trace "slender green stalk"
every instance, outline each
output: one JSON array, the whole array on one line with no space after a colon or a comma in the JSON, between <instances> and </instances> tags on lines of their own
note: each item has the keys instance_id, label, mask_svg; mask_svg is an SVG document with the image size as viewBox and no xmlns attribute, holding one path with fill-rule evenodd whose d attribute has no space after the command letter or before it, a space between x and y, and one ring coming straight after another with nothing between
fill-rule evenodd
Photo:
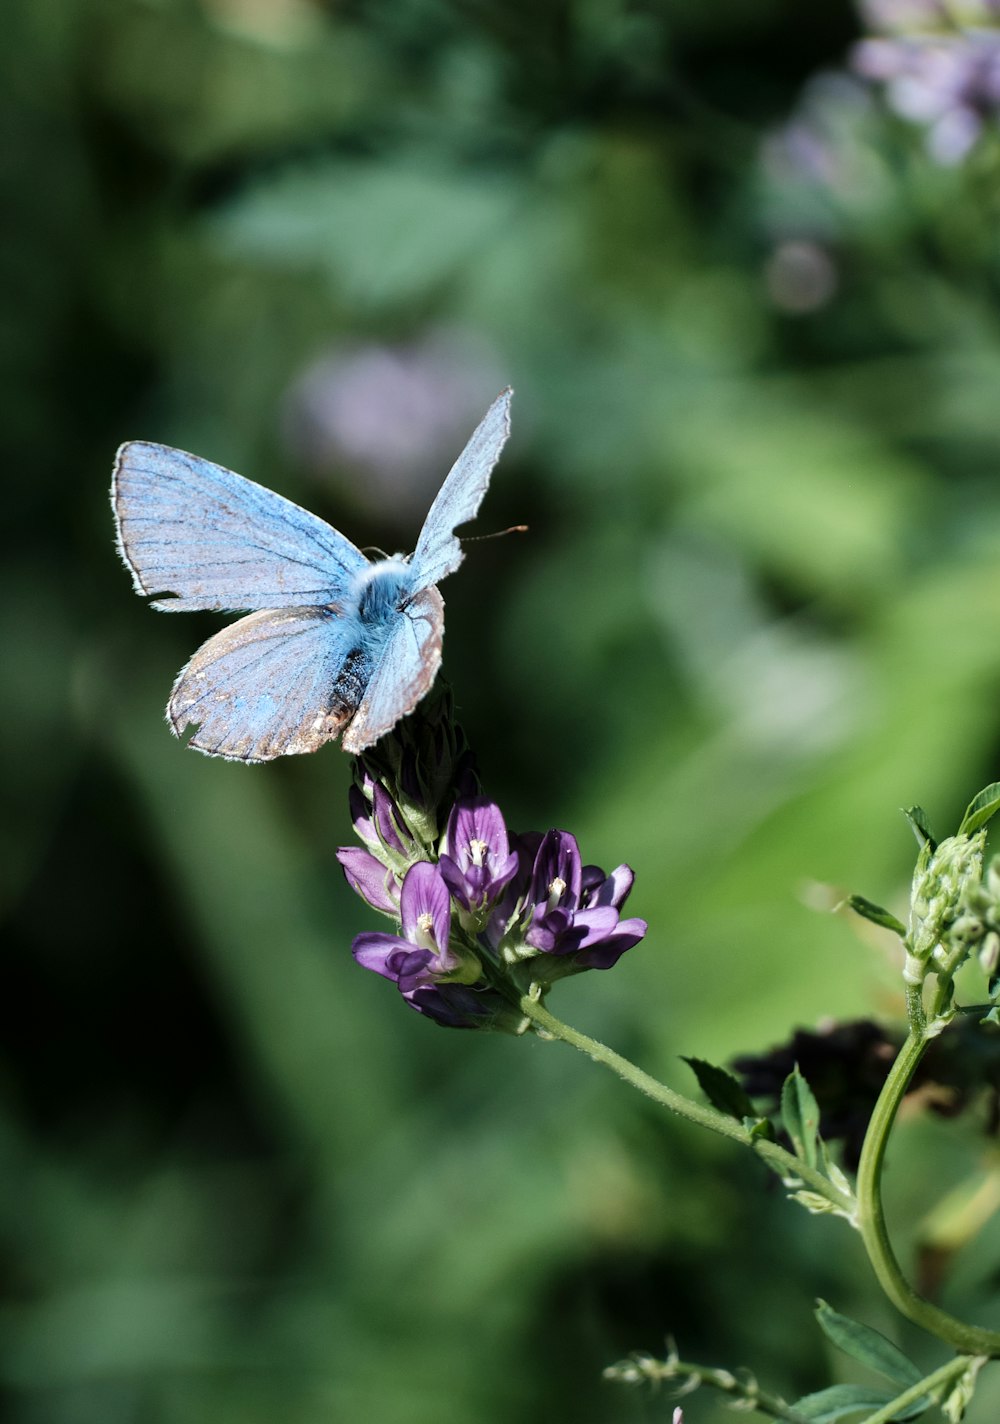
<instances>
[{"instance_id":1,"label":"slender green stalk","mask_svg":"<svg viewBox=\"0 0 1000 1424\"><path fill-rule=\"evenodd\" d=\"M876 1412L865 1419L862 1424L890 1424L900 1417L901 1412L927 1395L943 1397L946 1387L959 1379L969 1368L972 1361L968 1356L958 1355L903 1392Z\"/></svg>"},{"instance_id":2,"label":"slender green stalk","mask_svg":"<svg viewBox=\"0 0 1000 1424\"><path fill-rule=\"evenodd\" d=\"M853 1219L854 1203L849 1194L839 1189L823 1174L775 1143L753 1135L743 1123L708 1105L697 1103L663 1084L603 1044L561 1022L529 994L520 999L520 1007L525 1016L551 1036L569 1044L618 1074L622 1079L677 1115L752 1149L785 1177L796 1179L806 1184L839 1211Z\"/></svg>"},{"instance_id":3,"label":"slender green stalk","mask_svg":"<svg viewBox=\"0 0 1000 1424\"><path fill-rule=\"evenodd\" d=\"M857 1181L858 1223L865 1247L880 1285L899 1310L908 1318L965 1355L1000 1356L1000 1334L962 1322L921 1297L905 1278L891 1246L885 1221L881 1190L881 1181L887 1142L899 1105L928 1042L921 1032L911 1030L890 1071L871 1118L861 1155Z\"/></svg>"},{"instance_id":4,"label":"slender green stalk","mask_svg":"<svg viewBox=\"0 0 1000 1424\"><path fill-rule=\"evenodd\" d=\"M682 1395L702 1385L718 1390L727 1396L733 1410L752 1410L782 1420L787 1424L808 1424L808 1418L778 1396L762 1390L754 1379L745 1375L741 1378L729 1371L681 1361L673 1353L666 1361L638 1354L603 1371L605 1378L628 1384L647 1382L655 1386L667 1382L680 1381L678 1393Z\"/></svg>"}]
</instances>

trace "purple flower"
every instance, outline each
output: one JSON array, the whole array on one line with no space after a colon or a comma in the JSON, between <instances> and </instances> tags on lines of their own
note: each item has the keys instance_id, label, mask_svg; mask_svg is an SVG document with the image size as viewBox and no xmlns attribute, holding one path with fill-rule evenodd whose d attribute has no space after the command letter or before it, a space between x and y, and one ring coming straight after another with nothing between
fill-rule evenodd
<instances>
[{"instance_id":1,"label":"purple flower","mask_svg":"<svg viewBox=\"0 0 1000 1424\"><path fill-rule=\"evenodd\" d=\"M351 888L373 908L384 913L399 914L400 886L393 871L387 868L369 851L360 847L348 847L337 850L336 857L344 871L345 877Z\"/></svg>"},{"instance_id":2,"label":"purple flower","mask_svg":"<svg viewBox=\"0 0 1000 1424\"><path fill-rule=\"evenodd\" d=\"M620 909L631 889L634 873L624 864L607 876L597 866L582 866L576 838L566 831L550 830L541 840L536 851L527 898L531 914L525 939L528 946L542 954L573 960L561 973L590 968L608 969L646 934L646 922L637 918L621 920Z\"/></svg>"},{"instance_id":3,"label":"purple flower","mask_svg":"<svg viewBox=\"0 0 1000 1424\"><path fill-rule=\"evenodd\" d=\"M476 912L497 901L518 870L519 860L516 852L511 851L505 822L498 806L481 796L458 801L451 812L441 850L439 864L442 875L453 896L466 911Z\"/></svg>"},{"instance_id":4,"label":"purple flower","mask_svg":"<svg viewBox=\"0 0 1000 1424\"><path fill-rule=\"evenodd\" d=\"M362 934L355 938L352 948L355 959L363 966L399 983L414 981L432 983L436 975L447 974L459 968L460 960L449 948L451 911L449 891L437 867L430 862L420 861L411 866L403 881L400 898L401 936L379 932Z\"/></svg>"},{"instance_id":5,"label":"purple flower","mask_svg":"<svg viewBox=\"0 0 1000 1424\"><path fill-rule=\"evenodd\" d=\"M443 1025L455 1027L490 1027L509 1014L509 1005L495 990L470 988L481 976L482 968L475 956L457 951L450 945L451 907L449 891L437 866L424 860L411 866L404 879L400 896L401 935L366 933L356 937L351 948L357 963L395 982L402 996L411 1007Z\"/></svg>"}]
</instances>

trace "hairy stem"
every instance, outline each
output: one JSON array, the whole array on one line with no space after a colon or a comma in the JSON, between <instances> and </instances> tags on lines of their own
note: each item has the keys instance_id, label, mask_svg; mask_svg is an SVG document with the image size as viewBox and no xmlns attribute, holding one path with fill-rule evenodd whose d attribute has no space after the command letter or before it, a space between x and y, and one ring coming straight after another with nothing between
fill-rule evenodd
<instances>
[{"instance_id":1,"label":"hairy stem","mask_svg":"<svg viewBox=\"0 0 1000 1424\"><path fill-rule=\"evenodd\" d=\"M680 1117L750 1148L785 1177L803 1182L840 1212L853 1219L854 1203L849 1194L836 1187L827 1177L775 1143L754 1135L743 1123L706 1104L697 1103L663 1084L603 1044L556 1019L541 1003L529 994L522 997L520 1007L524 1015L551 1037L569 1044L616 1073L628 1083Z\"/></svg>"},{"instance_id":2,"label":"hairy stem","mask_svg":"<svg viewBox=\"0 0 1000 1424\"><path fill-rule=\"evenodd\" d=\"M912 1029L890 1071L871 1118L860 1159L857 1183L858 1223L866 1250L880 1284L889 1298L904 1315L963 1354L993 1357L1000 1355L1000 1334L962 1322L921 1297L905 1278L891 1246L886 1225L881 1190L881 1183L886 1147L899 1105L926 1047L927 1040L921 1032Z\"/></svg>"}]
</instances>

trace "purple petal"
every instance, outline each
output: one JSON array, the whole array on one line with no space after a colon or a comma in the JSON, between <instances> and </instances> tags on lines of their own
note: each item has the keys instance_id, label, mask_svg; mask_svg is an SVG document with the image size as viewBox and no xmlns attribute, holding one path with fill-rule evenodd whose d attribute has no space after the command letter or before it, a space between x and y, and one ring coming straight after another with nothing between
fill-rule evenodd
<instances>
[{"instance_id":1,"label":"purple petal","mask_svg":"<svg viewBox=\"0 0 1000 1424\"><path fill-rule=\"evenodd\" d=\"M578 948L584 948L606 938L617 930L619 923L618 911L612 907L608 906L578 911L573 918L573 929L582 936L578 942Z\"/></svg>"},{"instance_id":2,"label":"purple petal","mask_svg":"<svg viewBox=\"0 0 1000 1424\"><path fill-rule=\"evenodd\" d=\"M421 947L436 950L441 968L446 970L455 966L448 953L451 913L450 895L448 887L438 867L430 862L420 861L411 866L407 872L402 885L400 904L403 933L408 941Z\"/></svg>"},{"instance_id":3,"label":"purple petal","mask_svg":"<svg viewBox=\"0 0 1000 1424\"><path fill-rule=\"evenodd\" d=\"M581 875L581 896L585 902L593 891L604 882L606 878L605 873L601 867L594 865L583 865Z\"/></svg>"},{"instance_id":4,"label":"purple petal","mask_svg":"<svg viewBox=\"0 0 1000 1424\"><path fill-rule=\"evenodd\" d=\"M361 840L373 846L378 844L378 838L371 815L371 807L366 797L357 785L351 784L348 795L349 809L356 834Z\"/></svg>"},{"instance_id":5,"label":"purple petal","mask_svg":"<svg viewBox=\"0 0 1000 1424\"><path fill-rule=\"evenodd\" d=\"M348 847L337 850L336 856L352 889L374 909L398 914L399 887L393 875L369 851L359 847Z\"/></svg>"},{"instance_id":6,"label":"purple petal","mask_svg":"<svg viewBox=\"0 0 1000 1424\"><path fill-rule=\"evenodd\" d=\"M564 887L558 899L558 905L574 911L579 903L582 875L582 867L576 838L570 833L551 829L543 836L536 855L532 875L530 897L537 904L546 905L554 893L552 887L560 881Z\"/></svg>"},{"instance_id":7,"label":"purple petal","mask_svg":"<svg viewBox=\"0 0 1000 1424\"><path fill-rule=\"evenodd\" d=\"M610 936L580 951L575 960L583 968L606 969L612 967L625 952L636 944L645 936L648 926L644 920L637 918L620 921L617 931Z\"/></svg>"},{"instance_id":8,"label":"purple petal","mask_svg":"<svg viewBox=\"0 0 1000 1424\"><path fill-rule=\"evenodd\" d=\"M447 854L441 854L438 864L439 870L450 892L458 902L467 909L471 908L468 888L465 875L459 865Z\"/></svg>"},{"instance_id":9,"label":"purple petal","mask_svg":"<svg viewBox=\"0 0 1000 1424\"><path fill-rule=\"evenodd\" d=\"M590 891L589 896L585 894L585 903L590 907L609 905L619 910L630 892L634 881L634 873L627 864L621 864Z\"/></svg>"},{"instance_id":10,"label":"purple petal","mask_svg":"<svg viewBox=\"0 0 1000 1424\"><path fill-rule=\"evenodd\" d=\"M405 853L405 847L400 835L398 826L399 814L398 809L389 794L380 783L376 783L373 790L373 819L382 839L389 848L400 853Z\"/></svg>"},{"instance_id":11,"label":"purple petal","mask_svg":"<svg viewBox=\"0 0 1000 1424\"><path fill-rule=\"evenodd\" d=\"M466 857L474 859L471 848L472 842L481 842L486 848L486 859L495 859L505 862L509 854L509 843L507 829L500 808L493 802L481 796L459 800L452 809L446 833L447 850L463 864Z\"/></svg>"},{"instance_id":12,"label":"purple petal","mask_svg":"<svg viewBox=\"0 0 1000 1424\"><path fill-rule=\"evenodd\" d=\"M429 950L415 949L412 944L396 936L378 932L361 934L352 942L352 955L361 966L397 982L402 978L409 980L415 979L433 957Z\"/></svg>"}]
</instances>

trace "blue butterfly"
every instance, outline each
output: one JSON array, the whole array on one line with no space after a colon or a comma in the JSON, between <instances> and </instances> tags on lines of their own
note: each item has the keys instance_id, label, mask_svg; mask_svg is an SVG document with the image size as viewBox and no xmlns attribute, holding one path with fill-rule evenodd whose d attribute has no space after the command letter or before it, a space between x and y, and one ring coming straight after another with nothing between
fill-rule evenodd
<instances>
[{"instance_id":1,"label":"blue butterfly","mask_svg":"<svg viewBox=\"0 0 1000 1424\"><path fill-rule=\"evenodd\" d=\"M250 763L311 751L342 733L343 749L354 754L374 744L415 707L432 685L441 660L444 602L435 584L459 567L464 555L454 529L475 517L509 433L510 388L494 401L447 476L431 506L412 556L395 555L372 562L340 532L284 497L209 461L156 443L128 442L117 452L111 492L121 557L131 572L137 593L160 595L152 606L163 611L250 611L204 643L178 675L167 706L167 718L177 736L197 723L188 745L208 754Z\"/></svg>"}]
</instances>

